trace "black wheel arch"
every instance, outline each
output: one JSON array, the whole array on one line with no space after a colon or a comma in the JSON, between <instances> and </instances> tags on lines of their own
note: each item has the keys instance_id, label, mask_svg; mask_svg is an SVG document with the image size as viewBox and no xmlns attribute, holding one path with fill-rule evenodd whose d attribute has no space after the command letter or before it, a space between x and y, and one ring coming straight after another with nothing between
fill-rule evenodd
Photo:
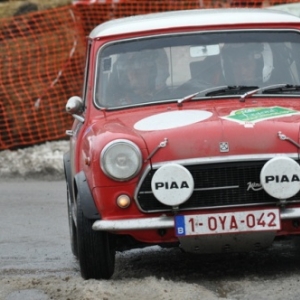
<instances>
[{"instance_id":1,"label":"black wheel arch","mask_svg":"<svg viewBox=\"0 0 300 300\"><path fill-rule=\"evenodd\" d=\"M64 152L63 159L64 172L66 183L68 184L69 188L69 194L71 198L71 199L73 203L75 199L74 195L74 191L72 187L73 186L72 183L71 166L70 156L70 152L66 152L65 154Z\"/></svg>"},{"instance_id":2,"label":"black wheel arch","mask_svg":"<svg viewBox=\"0 0 300 300\"><path fill-rule=\"evenodd\" d=\"M74 192L79 194L81 200L82 210L85 217L89 219L101 219L101 217L96 207L90 188L89 188L85 174L83 170L75 175L74 182Z\"/></svg>"},{"instance_id":3,"label":"black wheel arch","mask_svg":"<svg viewBox=\"0 0 300 300\"><path fill-rule=\"evenodd\" d=\"M79 193L81 199L83 212L85 217L89 219L100 219L99 213L95 205L93 197L87 182L86 177L83 171L76 174L73 181L71 170L71 165L70 152L66 152L63 156L63 161L65 178L67 183L69 187L69 191L72 202L75 202L76 200L77 193Z\"/></svg>"}]
</instances>

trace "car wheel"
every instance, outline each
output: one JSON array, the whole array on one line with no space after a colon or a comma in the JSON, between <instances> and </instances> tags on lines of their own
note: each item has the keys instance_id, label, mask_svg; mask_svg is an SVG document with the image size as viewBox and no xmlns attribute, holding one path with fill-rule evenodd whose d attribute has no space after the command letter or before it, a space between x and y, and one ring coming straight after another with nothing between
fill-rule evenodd
<instances>
[{"instance_id":1,"label":"car wheel","mask_svg":"<svg viewBox=\"0 0 300 300\"><path fill-rule=\"evenodd\" d=\"M115 248L114 237L111 233L95 231L92 228L93 221L85 217L82 210L82 206L80 198L78 194L77 199L77 231L78 253L79 265L80 263L81 276L85 279L109 279L112 275L114 271L115 263Z\"/></svg>"},{"instance_id":2,"label":"car wheel","mask_svg":"<svg viewBox=\"0 0 300 300\"><path fill-rule=\"evenodd\" d=\"M73 219L72 212L72 203L70 195L69 186L67 183L67 199L68 211L68 215L69 231L70 235L71 249L74 256L78 257L78 253L77 238L77 232L75 224Z\"/></svg>"}]
</instances>

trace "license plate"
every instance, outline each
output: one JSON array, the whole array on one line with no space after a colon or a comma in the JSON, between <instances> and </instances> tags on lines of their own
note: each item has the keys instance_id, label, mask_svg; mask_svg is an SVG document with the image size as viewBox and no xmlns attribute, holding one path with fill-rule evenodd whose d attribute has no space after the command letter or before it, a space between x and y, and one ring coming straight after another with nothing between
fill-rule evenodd
<instances>
[{"instance_id":1,"label":"license plate","mask_svg":"<svg viewBox=\"0 0 300 300\"><path fill-rule=\"evenodd\" d=\"M265 210L255 210L239 212L202 214L196 215L179 215L175 216L175 228L177 236L200 235L205 235L229 233L237 233L244 232L280 230L281 226L279 209L267 209Z\"/></svg>"}]
</instances>

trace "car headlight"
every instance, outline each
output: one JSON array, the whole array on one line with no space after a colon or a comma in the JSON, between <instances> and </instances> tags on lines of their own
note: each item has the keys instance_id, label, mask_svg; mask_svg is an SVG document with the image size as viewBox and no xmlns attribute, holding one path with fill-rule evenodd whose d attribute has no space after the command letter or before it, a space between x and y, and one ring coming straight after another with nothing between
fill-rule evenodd
<instances>
[{"instance_id":1,"label":"car headlight","mask_svg":"<svg viewBox=\"0 0 300 300\"><path fill-rule=\"evenodd\" d=\"M104 173L111 178L115 180L122 181L128 180L132 178L140 171L142 164L142 157L140 149L135 144L130 141L126 140L116 140L107 144L102 151L100 157L100 165Z\"/></svg>"}]
</instances>

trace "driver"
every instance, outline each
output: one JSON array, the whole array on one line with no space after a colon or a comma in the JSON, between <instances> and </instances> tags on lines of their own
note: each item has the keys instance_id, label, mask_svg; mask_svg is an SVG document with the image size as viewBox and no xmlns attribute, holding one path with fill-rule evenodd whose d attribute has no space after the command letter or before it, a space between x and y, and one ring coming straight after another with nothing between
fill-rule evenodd
<instances>
[{"instance_id":1,"label":"driver","mask_svg":"<svg viewBox=\"0 0 300 300\"><path fill-rule=\"evenodd\" d=\"M157 50L145 50L138 52L134 52L128 53L122 58L123 62L123 77L120 81L120 85L126 89L120 101L121 104L143 103L155 100L160 97L157 95L166 89L166 80L169 76L168 63L167 55L163 49Z\"/></svg>"},{"instance_id":2,"label":"driver","mask_svg":"<svg viewBox=\"0 0 300 300\"><path fill-rule=\"evenodd\" d=\"M146 51L142 52L139 52L132 55L128 60L128 66L127 73L130 89L131 87L131 97L134 102L140 99L142 103L143 102L148 99L151 99L153 92L155 88L155 80L157 73L157 69L154 61L151 56L149 52L148 56Z\"/></svg>"},{"instance_id":3,"label":"driver","mask_svg":"<svg viewBox=\"0 0 300 300\"><path fill-rule=\"evenodd\" d=\"M243 86L261 86L270 79L273 69L273 57L271 49L269 45L265 43L250 43L246 44L232 44L224 45L221 54L221 61L226 85Z\"/></svg>"}]
</instances>

